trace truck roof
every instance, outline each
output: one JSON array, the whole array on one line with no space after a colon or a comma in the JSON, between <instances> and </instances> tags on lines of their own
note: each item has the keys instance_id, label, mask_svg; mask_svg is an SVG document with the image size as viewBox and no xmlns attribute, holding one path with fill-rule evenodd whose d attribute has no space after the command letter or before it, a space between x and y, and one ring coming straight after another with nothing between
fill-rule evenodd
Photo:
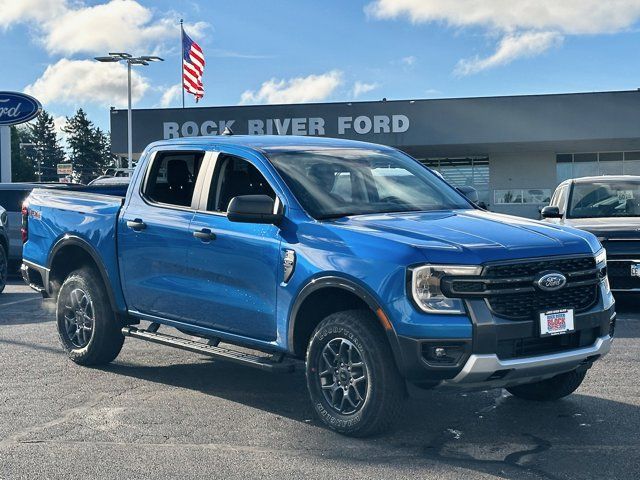
<instances>
[{"instance_id":1,"label":"truck roof","mask_svg":"<svg viewBox=\"0 0 640 480\"><path fill-rule=\"evenodd\" d=\"M630 175L602 175L596 176L582 177L571 179L574 183L591 183L595 182L600 183L609 181L613 182L628 181L640 181L640 176Z\"/></svg>"},{"instance_id":2,"label":"truck roof","mask_svg":"<svg viewBox=\"0 0 640 480\"><path fill-rule=\"evenodd\" d=\"M274 135L214 135L210 136L184 137L154 142L149 147L167 145L200 145L204 146L225 145L239 146L261 151L270 151L303 150L329 148L361 148L373 150L390 150L390 147L377 144L352 140L339 139L326 137Z\"/></svg>"}]
</instances>

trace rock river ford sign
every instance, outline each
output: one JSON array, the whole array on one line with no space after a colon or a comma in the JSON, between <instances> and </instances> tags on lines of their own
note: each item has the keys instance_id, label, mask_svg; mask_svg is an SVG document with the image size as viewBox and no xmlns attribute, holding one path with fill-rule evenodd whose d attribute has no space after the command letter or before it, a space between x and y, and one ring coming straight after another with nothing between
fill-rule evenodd
<instances>
[{"instance_id":1,"label":"rock river ford sign","mask_svg":"<svg viewBox=\"0 0 640 480\"><path fill-rule=\"evenodd\" d=\"M26 122L36 117L42 108L40 102L31 96L16 92L0 92L0 125L14 125Z\"/></svg>"}]
</instances>

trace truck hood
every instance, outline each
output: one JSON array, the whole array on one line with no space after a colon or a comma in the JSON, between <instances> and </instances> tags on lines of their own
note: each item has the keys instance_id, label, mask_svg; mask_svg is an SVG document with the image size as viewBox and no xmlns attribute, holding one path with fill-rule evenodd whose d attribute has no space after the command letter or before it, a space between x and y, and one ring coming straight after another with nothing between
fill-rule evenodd
<instances>
[{"instance_id":1,"label":"truck hood","mask_svg":"<svg viewBox=\"0 0 640 480\"><path fill-rule=\"evenodd\" d=\"M599 237L604 238L620 238L631 237L640 238L640 217L627 217L623 218L617 217L607 217L604 218L565 219L565 225L584 230L590 232Z\"/></svg>"},{"instance_id":2,"label":"truck hood","mask_svg":"<svg viewBox=\"0 0 640 480\"><path fill-rule=\"evenodd\" d=\"M344 227L367 232L410 245L420 250L428 262L460 264L478 264L491 261L559 255L588 254L596 251L601 247L594 236L586 232L567 227L549 224L517 217L476 210L458 210L443 212L394 213L346 217L336 222Z\"/></svg>"}]
</instances>

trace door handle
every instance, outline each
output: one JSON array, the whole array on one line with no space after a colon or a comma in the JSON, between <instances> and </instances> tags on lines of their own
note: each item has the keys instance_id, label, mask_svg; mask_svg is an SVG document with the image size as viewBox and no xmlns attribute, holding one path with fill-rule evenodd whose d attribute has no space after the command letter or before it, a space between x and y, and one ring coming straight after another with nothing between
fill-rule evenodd
<instances>
[{"instance_id":1,"label":"door handle","mask_svg":"<svg viewBox=\"0 0 640 480\"><path fill-rule=\"evenodd\" d=\"M132 229L135 231L140 231L145 229L146 225L141 219L137 218L133 220L128 220L126 223L127 227Z\"/></svg>"},{"instance_id":2,"label":"door handle","mask_svg":"<svg viewBox=\"0 0 640 480\"><path fill-rule=\"evenodd\" d=\"M203 228L202 230L196 231L193 232L193 236L203 241L204 242L208 242L216 239L216 234L211 231L211 230L207 228Z\"/></svg>"}]
</instances>

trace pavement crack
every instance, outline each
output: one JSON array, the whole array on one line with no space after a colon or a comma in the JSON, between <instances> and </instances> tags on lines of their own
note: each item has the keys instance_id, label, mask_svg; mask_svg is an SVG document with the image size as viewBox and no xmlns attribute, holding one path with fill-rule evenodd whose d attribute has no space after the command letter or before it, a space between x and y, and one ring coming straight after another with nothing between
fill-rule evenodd
<instances>
[{"instance_id":1,"label":"pavement crack","mask_svg":"<svg viewBox=\"0 0 640 480\"><path fill-rule=\"evenodd\" d=\"M536 455L548 450L553 446L550 442L530 434L523 434L535 443L534 447L516 451L509 454L501 460L480 459L468 454L460 452L454 455L446 453L446 449L450 444L451 438L443 433L432 443L423 450L423 455L431 459L440 461L460 467L467 468L508 479L518 479L530 477L549 480L560 480L560 478L532 465L525 465L521 463L524 457ZM509 470L515 470L514 475L507 474Z\"/></svg>"},{"instance_id":2,"label":"pavement crack","mask_svg":"<svg viewBox=\"0 0 640 480\"><path fill-rule=\"evenodd\" d=\"M103 401L112 401L122 395L128 393L137 388L142 388L138 386L132 389L124 390L115 394L105 392L97 394L91 397L83 403L75 407L68 409L62 411L61 415L44 423L27 427L1 440L0 441L0 448L12 444L41 443L46 443L46 440L34 438L28 438L37 436L37 434L50 428L62 425L68 422L72 423L76 423L78 418L84 418L86 412L94 409L100 405Z\"/></svg>"}]
</instances>

